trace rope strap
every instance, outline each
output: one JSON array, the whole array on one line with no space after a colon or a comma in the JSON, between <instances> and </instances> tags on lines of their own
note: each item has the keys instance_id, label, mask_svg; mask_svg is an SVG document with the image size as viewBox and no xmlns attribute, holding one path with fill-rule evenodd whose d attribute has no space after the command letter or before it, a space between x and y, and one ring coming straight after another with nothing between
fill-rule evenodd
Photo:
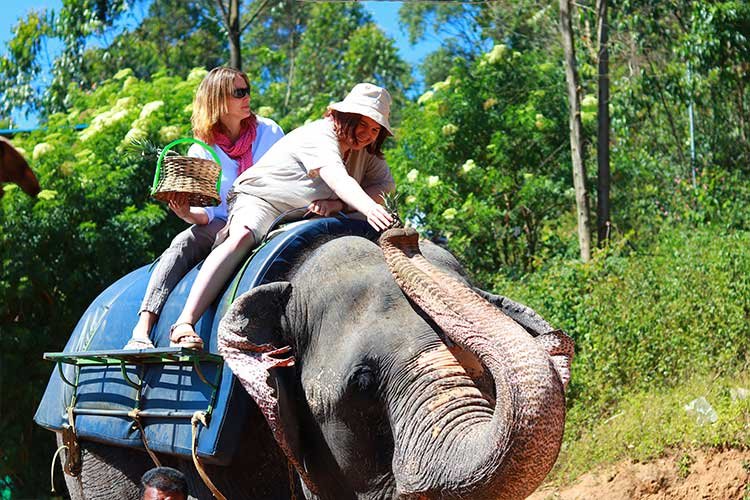
<instances>
[{"instance_id":1,"label":"rope strap","mask_svg":"<svg viewBox=\"0 0 750 500\"><path fill-rule=\"evenodd\" d=\"M67 407L68 426L63 425L61 436L63 445L67 450L65 461L62 466L64 472L72 477L76 477L80 474L82 467L81 452L77 438L73 408L73 406Z\"/></svg>"},{"instance_id":2,"label":"rope strap","mask_svg":"<svg viewBox=\"0 0 750 500\"><path fill-rule=\"evenodd\" d=\"M128 416L132 418L134 422L137 426L140 431L141 436L144 447L147 452L154 463L158 467L162 466L158 458L154 453L149 447L145 431L144 430L140 421L140 409L135 408L129 412L128 411Z\"/></svg>"},{"instance_id":3,"label":"rope strap","mask_svg":"<svg viewBox=\"0 0 750 500\"><path fill-rule=\"evenodd\" d=\"M295 484L295 470L294 465L287 459L288 477L290 490L290 494L291 500L297 500Z\"/></svg>"},{"instance_id":4,"label":"rope strap","mask_svg":"<svg viewBox=\"0 0 750 500\"><path fill-rule=\"evenodd\" d=\"M191 418L192 434L192 456L194 464L201 478L214 497L219 500L226 500L226 498L211 481L203 465L198 457L197 452L198 424L200 423L207 428L206 413L202 411L196 411Z\"/></svg>"},{"instance_id":5,"label":"rope strap","mask_svg":"<svg viewBox=\"0 0 750 500\"><path fill-rule=\"evenodd\" d=\"M59 455L64 449L68 449L68 446L62 444L56 451L53 455L51 465L50 471L51 491L52 495L57 493L55 489L54 482L55 463Z\"/></svg>"}]
</instances>

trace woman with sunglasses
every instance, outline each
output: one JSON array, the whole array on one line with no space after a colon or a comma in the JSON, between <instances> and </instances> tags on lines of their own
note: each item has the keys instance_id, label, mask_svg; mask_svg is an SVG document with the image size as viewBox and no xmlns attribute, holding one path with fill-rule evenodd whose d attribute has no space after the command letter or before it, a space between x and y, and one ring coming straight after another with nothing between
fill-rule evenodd
<instances>
[{"instance_id":1,"label":"woman with sunglasses","mask_svg":"<svg viewBox=\"0 0 750 500\"><path fill-rule=\"evenodd\" d=\"M245 74L232 68L218 67L210 71L201 82L195 95L191 120L194 137L212 146L220 159L221 169L221 204L216 207L190 207L184 199L170 200L169 207L174 213L188 223L192 225L174 238L170 246L162 255L151 276L139 313L139 317L131 338L123 349L142 349L154 347L150 337L150 333L170 293L186 273L209 254L219 231L225 226L227 217L226 197L235 179L252 166L285 134L274 121L255 115L250 108L249 81ZM195 143L188 151L189 156L212 159L210 153ZM188 347L201 348L203 344L199 336L182 338L181 345Z\"/></svg>"},{"instance_id":2,"label":"woman with sunglasses","mask_svg":"<svg viewBox=\"0 0 750 500\"><path fill-rule=\"evenodd\" d=\"M238 177L229 196L229 221L217 238L217 244L205 261L194 282L182 312L171 329L170 338L174 344L189 347L184 340L198 337L193 326L212 302L249 250L258 245L276 217L290 209L305 207L310 212L326 216L348 209L361 213L376 230L385 230L393 220L383 205L383 194L394 190L395 184L381 149L385 140L391 133L389 122L391 97L385 89L369 83L362 83L355 86L343 101L332 104L322 119L307 124L293 131L277 143L256 166Z\"/></svg>"}]
</instances>

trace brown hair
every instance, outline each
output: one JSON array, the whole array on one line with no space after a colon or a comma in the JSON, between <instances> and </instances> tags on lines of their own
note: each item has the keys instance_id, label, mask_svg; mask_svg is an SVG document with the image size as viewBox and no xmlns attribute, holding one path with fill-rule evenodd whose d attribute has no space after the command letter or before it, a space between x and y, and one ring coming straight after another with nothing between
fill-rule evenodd
<instances>
[{"instance_id":1,"label":"brown hair","mask_svg":"<svg viewBox=\"0 0 750 500\"><path fill-rule=\"evenodd\" d=\"M339 111L329 108L323 116L333 118L335 134L340 141L344 141L348 140L356 142L356 129L360 122L363 115L355 113L348 113ZM389 134L385 127L381 125L379 133L375 141L365 148L371 154L379 158L383 158L382 146Z\"/></svg>"},{"instance_id":2,"label":"brown hair","mask_svg":"<svg viewBox=\"0 0 750 500\"><path fill-rule=\"evenodd\" d=\"M209 144L215 144L214 134L219 131L225 132L219 118L228 111L227 102L232 97L232 93L234 89L234 80L237 75L243 78L249 90L250 86L249 80L245 73L230 67L218 67L211 70L204 78L198 87L193 103L191 122L194 136L199 139ZM255 126L257 121L256 115L251 112L251 116L241 121L242 127Z\"/></svg>"}]
</instances>

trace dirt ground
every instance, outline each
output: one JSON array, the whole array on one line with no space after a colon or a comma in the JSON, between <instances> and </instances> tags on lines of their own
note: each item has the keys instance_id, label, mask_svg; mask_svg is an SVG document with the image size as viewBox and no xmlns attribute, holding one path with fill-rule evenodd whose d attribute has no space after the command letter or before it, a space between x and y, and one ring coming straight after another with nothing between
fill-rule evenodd
<instances>
[{"instance_id":1,"label":"dirt ground","mask_svg":"<svg viewBox=\"0 0 750 500\"><path fill-rule=\"evenodd\" d=\"M656 500L750 500L750 451L739 451L696 450L672 453L665 457L652 462L644 463L624 462L585 474L574 483L563 487L542 486L528 500L631 500L635 499Z\"/></svg>"}]
</instances>

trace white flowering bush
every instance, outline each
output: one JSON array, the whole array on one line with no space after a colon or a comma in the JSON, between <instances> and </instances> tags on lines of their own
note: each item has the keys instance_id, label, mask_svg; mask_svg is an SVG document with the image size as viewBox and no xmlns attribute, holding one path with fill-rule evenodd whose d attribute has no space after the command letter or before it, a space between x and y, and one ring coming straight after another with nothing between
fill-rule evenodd
<instances>
[{"instance_id":1,"label":"white flowering bush","mask_svg":"<svg viewBox=\"0 0 750 500\"><path fill-rule=\"evenodd\" d=\"M428 101L434 96L434 92L430 90L424 93L418 98L417 103L420 104L424 104Z\"/></svg>"},{"instance_id":2,"label":"white flowering bush","mask_svg":"<svg viewBox=\"0 0 750 500\"><path fill-rule=\"evenodd\" d=\"M160 100L155 100L157 101L152 101L144 105L139 115L139 119L143 120L150 116L153 113L164 106L164 102Z\"/></svg>"},{"instance_id":3,"label":"white flowering bush","mask_svg":"<svg viewBox=\"0 0 750 500\"><path fill-rule=\"evenodd\" d=\"M465 161L461 167L461 169L464 173L468 173L472 171L475 167L476 169L476 164L473 159L469 159Z\"/></svg>"},{"instance_id":4,"label":"white flowering bush","mask_svg":"<svg viewBox=\"0 0 750 500\"><path fill-rule=\"evenodd\" d=\"M41 157L53 150L53 146L45 141L34 146L32 157L34 161L38 161Z\"/></svg>"},{"instance_id":5,"label":"white flowering bush","mask_svg":"<svg viewBox=\"0 0 750 500\"><path fill-rule=\"evenodd\" d=\"M158 135L160 143L165 145L181 137L182 137L182 131L179 126L169 125L163 127L159 129Z\"/></svg>"},{"instance_id":6,"label":"white flowering bush","mask_svg":"<svg viewBox=\"0 0 750 500\"><path fill-rule=\"evenodd\" d=\"M448 124L442 126L442 134L445 136L450 136L454 134L459 130L457 126L455 124L449 123Z\"/></svg>"},{"instance_id":7,"label":"white flowering bush","mask_svg":"<svg viewBox=\"0 0 750 500\"><path fill-rule=\"evenodd\" d=\"M275 112L274 108L270 106L261 106L255 110L256 114L260 116L268 118L272 117Z\"/></svg>"}]
</instances>

